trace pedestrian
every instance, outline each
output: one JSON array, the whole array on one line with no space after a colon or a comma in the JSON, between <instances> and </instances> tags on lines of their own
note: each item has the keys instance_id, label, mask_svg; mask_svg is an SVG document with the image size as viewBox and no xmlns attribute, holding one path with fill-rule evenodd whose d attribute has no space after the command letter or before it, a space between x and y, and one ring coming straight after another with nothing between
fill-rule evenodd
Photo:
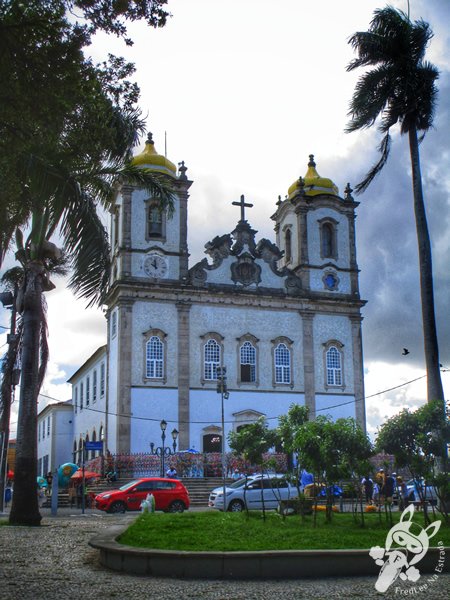
<instances>
[{"instance_id":1,"label":"pedestrian","mask_svg":"<svg viewBox=\"0 0 450 600\"><path fill-rule=\"evenodd\" d=\"M108 483L111 483L117 481L117 473L114 469L113 471L109 471L105 476Z\"/></svg>"},{"instance_id":2,"label":"pedestrian","mask_svg":"<svg viewBox=\"0 0 450 600\"><path fill-rule=\"evenodd\" d=\"M77 504L77 508L81 508L82 507L83 489L83 484L80 482L76 487L76 494Z\"/></svg>"},{"instance_id":3,"label":"pedestrian","mask_svg":"<svg viewBox=\"0 0 450 600\"><path fill-rule=\"evenodd\" d=\"M176 469L172 466L171 468L170 466L166 473L166 476L169 478L176 478L177 474L177 473Z\"/></svg>"},{"instance_id":4,"label":"pedestrian","mask_svg":"<svg viewBox=\"0 0 450 600\"><path fill-rule=\"evenodd\" d=\"M45 478L47 483L47 487L46 491L47 495L51 495L53 478L51 471L49 471L46 476Z\"/></svg>"},{"instance_id":5,"label":"pedestrian","mask_svg":"<svg viewBox=\"0 0 450 600\"><path fill-rule=\"evenodd\" d=\"M368 505L371 505L373 501L374 482L373 481L368 474L362 480L362 484L365 496L365 500Z\"/></svg>"},{"instance_id":6,"label":"pedestrian","mask_svg":"<svg viewBox=\"0 0 450 600\"><path fill-rule=\"evenodd\" d=\"M38 498L38 502L39 508L43 508L42 507L45 501L45 494L43 486L42 488L38 483L37 490Z\"/></svg>"},{"instance_id":7,"label":"pedestrian","mask_svg":"<svg viewBox=\"0 0 450 600\"><path fill-rule=\"evenodd\" d=\"M375 477L375 479L379 489L379 503L382 504L384 503L383 490L386 476L383 468L380 468L377 473Z\"/></svg>"},{"instance_id":8,"label":"pedestrian","mask_svg":"<svg viewBox=\"0 0 450 600\"><path fill-rule=\"evenodd\" d=\"M390 475L386 473L385 481L383 487L380 492L382 500L386 505L391 506L393 499L393 495L396 488L396 474L394 473Z\"/></svg>"},{"instance_id":9,"label":"pedestrian","mask_svg":"<svg viewBox=\"0 0 450 600\"><path fill-rule=\"evenodd\" d=\"M406 483L404 482L402 477L401 476L397 476L397 485L399 501L399 508L400 510L404 510L408 505L408 491Z\"/></svg>"},{"instance_id":10,"label":"pedestrian","mask_svg":"<svg viewBox=\"0 0 450 600\"><path fill-rule=\"evenodd\" d=\"M380 488L377 482L375 481L373 484L373 500L374 504L378 507L380 503Z\"/></svg>"},{"instance_id":11,"label":"pedestrian","mask_svg":"<svg viewBox=\"0 0 450 600\"><path fill-rule=\"evenodd\" d=\"M235 468L233 472L232 477L233 480L237 480L241 478L241 473L240 475L239 469Z\"/></svg>"}]
</instances>

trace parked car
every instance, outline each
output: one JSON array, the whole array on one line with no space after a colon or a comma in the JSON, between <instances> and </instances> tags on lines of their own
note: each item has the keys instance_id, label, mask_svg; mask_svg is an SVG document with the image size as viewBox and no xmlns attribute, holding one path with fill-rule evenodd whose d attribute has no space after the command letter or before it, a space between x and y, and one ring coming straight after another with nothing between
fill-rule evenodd
<instances>
[{"instance_id":1,"label":"parked car","mask_svg":"<svg viewBox=\"0 0 450 600\"><path fill-rule=\"evenodd\" d=\"M280 501L295 498L299 495L296 487L287 481L285 475L275 475L255 475L240 479L226 487L226 505L225 510L233 512L240 512L246 508L262 510L264 501L264 507L267 509L276 509ZM212 490L209 497L208 506L224 511L223 487L219 487Z\"/></svg>"},{"instance_id":2,"label":"parked car","mask_svg":"<svg viewBox=\"0 0 450 600\"><path fill-rule=\"evenodd\" d=\"M145 500L148 494L153 494L155 501L155 509L170 512L181 512L189 508L190 502L188 491L182 483L178 480L166 478L150 477L152 478L143 478L129 482L118 489L102 492L95 497L95 507L100 510L110 513L114 513L137 510L140 510L142 501Z\"/></svg>"},{"instance_id":3,"label":"parked car","mask_svg":"<svg viewBox=\"0 0 450 600\"><path fill-rule=\"evenodd\" d=\"M437 496L436 487L429 485L425 485L425 482L422 480L416 480L412 479L406 482L407 490L407 498L409 502L420 501L422 497L430 503L435 505L437 502Z\"/></svg>"}]
</instances>

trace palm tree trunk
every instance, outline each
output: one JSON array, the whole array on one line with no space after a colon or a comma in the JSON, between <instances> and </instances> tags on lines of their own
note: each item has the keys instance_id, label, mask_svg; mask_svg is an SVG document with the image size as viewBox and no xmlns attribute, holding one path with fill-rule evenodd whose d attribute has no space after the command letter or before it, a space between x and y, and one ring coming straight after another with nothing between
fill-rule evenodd
<instances>
[{"instance_id":1,"label":"palm tree trunk","mask_svg":"<svg viewBox=\"0 0 450 600\"><path fill-rule=\"evenodd\" d=\"M409 133L409 140L412 171L414 206L418 244L419 256L420 284L424 343L427 377L427 401L441 400L445 413L445 405L443 389L440 372L438 343L435 317L433 283L431 246L423 197L418 141L416 128L410 128Z\"/></svg>"},{"instance_id":2,"label":"palm tree trunk","mask_svg":"<svg viewBox=\"0 0 450 600\"><path fill-rule=\"evenodd\" d=\"M37 488L37 408L39 389L39 364L43 289L42 272L32 263L26 266L23 293L23 308L22 317L23 323L22 362L21 383L17 435L15 470L13 499L9 522L13 524L38 526L42 518L39 511Z\"/></svg>"}]
</instances>

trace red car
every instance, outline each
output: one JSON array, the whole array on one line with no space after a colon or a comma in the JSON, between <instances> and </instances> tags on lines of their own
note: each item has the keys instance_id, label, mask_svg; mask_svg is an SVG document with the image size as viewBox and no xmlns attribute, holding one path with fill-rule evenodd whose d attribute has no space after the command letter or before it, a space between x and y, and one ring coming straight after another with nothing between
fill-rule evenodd
<instances>
[{"instance_id":1,"label":"red car","mask_svg":"<svg viewBox=\"0 0 450 600\"><path fill-rule=\"evenodd\" d=\"M189 508L190 502L188 491L182 483L178 480L174 479L152 477L150 478L143 478L129 482L118 489L102 492L95 497L95 507L100 510L110 513L124 512L127 510L140 510L142 501L145 500L148 494L153 494L155 501L155 509L170 512L181 512Z\"/></svg>"}]
</instances>

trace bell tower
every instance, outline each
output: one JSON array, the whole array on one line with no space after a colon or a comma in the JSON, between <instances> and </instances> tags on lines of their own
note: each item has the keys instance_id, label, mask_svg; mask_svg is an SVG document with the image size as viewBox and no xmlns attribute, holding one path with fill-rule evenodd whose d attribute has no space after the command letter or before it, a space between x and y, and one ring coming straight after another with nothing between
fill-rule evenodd
<instances>
[{"instance_id":1,"label":"bell tower","mask_svg":"<svg viewBox=\"0 0 450 600\"><path fill-rule=\"evenodd\" d=\"M355 210L359 203L355 202L351 194L352 190L348 184L344 192L344 198L340 198L338 188L331 179L321 177L317 172L314 156L310 154L307 171L304 177L299 177L289 188L285 200L279 199L276 212L273 216L278 246L284 253L279 266L285 266L295 271L302 281L302 286L305 291L318 292L359 296L358 269L356 258L355 225Z\"/></svg>"},{"instance_id":2,"label":"bell tower","mask_svg":"<svg viewBox=\"0 0 450 600\"><path fill-rule=\"evenodd\" d=\"M157 193L152 195L145 190L136 186L123 185L112 208L111 247L112 251L112 266L111 285L118 281L140 278L143 282L154 282L162 280L182 281L187 277L188 267L187 224L187 214L188 190L192 183L186 176L187 167L181 162L178 169L168 158L157 153L151 133L149 133L144 151L132 159L132 165L150 170L154 173L156 182L168 183L173 191L173 212L168 208L162 210Z\"/></svg>"}]
</instances>

